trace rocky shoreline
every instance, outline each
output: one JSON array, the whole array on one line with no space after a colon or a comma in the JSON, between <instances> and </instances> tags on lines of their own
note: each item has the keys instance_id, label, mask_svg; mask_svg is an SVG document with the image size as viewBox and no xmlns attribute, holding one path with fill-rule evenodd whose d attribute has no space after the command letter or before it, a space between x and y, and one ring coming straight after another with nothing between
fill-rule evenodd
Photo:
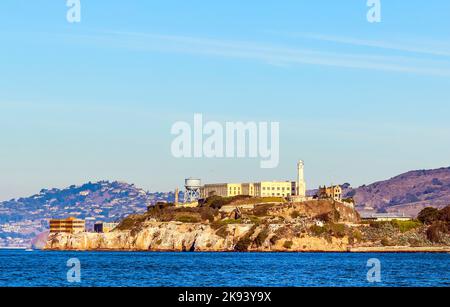
<instances>
[{"instance_id":1,"label":"rocky shoreline","mask_svg":"<svg viewBox=\"0 0 450 307\"><path fill-rule=\"evenodd\" d=\"M72 234L50 234L45 250L58 251L106 251L167 252L276 252L343 253L450 253L450 246L424 246L420 247L402 246L356 246L349 244L349 237L328 239L306 235L297 237L291 235L285 226L278 225L258 226L241 224L237 225L228 225L223 232L228 234L224 237L216 234L216 230L209 225L181 223L176 222L162 223L157 222L147 224L144 230L138 233L132 233L132 231L116 231L105 234L88 233ZM285 237L276 241L274 238L282 227L286 232ZM247 240L251 242L248 247L239 251L236 246Z\"/></svg>"},{"instance_id":2,"label":"rocky shoreline","mask_svg":"<svg viewBox=\"0 0 450 307\"><path fill-rule=\"evenodd\" d=\"M450 246L444 246L422 247L398 246L391 247L358 247L350 248L348 252L355 253L450 253Z\"/></svg>"}]
</instances>

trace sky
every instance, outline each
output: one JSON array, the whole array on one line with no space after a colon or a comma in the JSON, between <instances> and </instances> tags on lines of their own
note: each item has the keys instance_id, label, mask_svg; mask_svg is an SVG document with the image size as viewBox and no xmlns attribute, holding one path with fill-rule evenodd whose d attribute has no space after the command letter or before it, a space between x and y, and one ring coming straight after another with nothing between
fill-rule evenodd
<instances>
[{"instance_id":1,"label":"sky","mask_svg":"<svg viewBox=\"0 0 450 307\"><path fill-rule=\"evenodd\" d=\"M366 16L369 9L365 0L330 1L326 0L303 1L295 0L274 1L140 0L81 0L81 23L68 23L66 0L2 0L0 8L0 200L32 195L44 188L61 188L90 181L107 180L125 181L151 191L168 191L182 186L186 177L199 177L204 182L242 182L295 179L297 160L304 160L308 189L325 184L350 183L357 186L388 178L410 170L450 166L450 2L446 0L414 1L381 0L381 23L369 23ZM171 126L178 121L193 122L194 113L201 113L206 121L280 122L280 164L274 169L260 169L260 159L177 159L171 153Z\"/></svg>"}]
</instances>

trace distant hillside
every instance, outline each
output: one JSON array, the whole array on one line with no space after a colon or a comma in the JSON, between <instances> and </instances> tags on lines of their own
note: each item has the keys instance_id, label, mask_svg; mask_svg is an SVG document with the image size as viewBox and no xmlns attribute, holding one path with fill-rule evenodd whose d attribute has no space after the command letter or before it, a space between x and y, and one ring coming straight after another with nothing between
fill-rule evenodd
<instances>
[{"instance_id":1,"label":"distant hillside","mask_svg":"<svg viewBox=\"0 0 450 307\"><path fill-rule=\"evenodd\" d=\"M441 208L450 204L450 168L439 168L441 169L411 171L387 180L360 187L355 189L347 188L345 192L346 197L354 197L359 211L363 211L372 208L376 211L381 212L397 212L412 215L416 215L422 208L430 206Z\"/></svg>"},{"instance_id":2,"label":"distant hillside","mask_svg":"<svg viewBox=\"0 0 450 307\"><path fill-rule=\"evenodd\" d=\"M145 212L148 205L153 204L158 201L172 201L174 197L173 193L151 193L127 183L102 181L95 183L87 183L80 186L74 185L64 189L44 189L38 194L29 197L0 202L0 246L6 246L26 244L39 233L48 230L48 220L52 218L64 218L72 216L88 220L88 227L96 220L105 221L118 221L130 214Z\"/></svg>"}]
</instances>

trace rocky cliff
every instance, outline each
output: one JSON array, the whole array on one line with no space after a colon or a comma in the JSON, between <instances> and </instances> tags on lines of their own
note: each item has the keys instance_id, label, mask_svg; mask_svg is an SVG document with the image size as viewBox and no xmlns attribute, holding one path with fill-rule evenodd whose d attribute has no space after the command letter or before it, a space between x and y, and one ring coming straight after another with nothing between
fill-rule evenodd
<instances>
[{"instance_id":1,"label":"rocky cliff","mask_svg":"<svg viewBox=\"0 0 450 307\"><path fill-rule=\"evenodd\" d=\"M86 233L74 234L55 234L50 236L46 248L54 250L122 250L151 251L343 251L347 249L351 230L345 232L345 226L338 223L350 223L359 221L359 215L351 206L331 201L314 201L302 203L262 203L244 206L241 199L235 203L231 202L220 208L216 207L217 203L223 203L223 199L210 203L206 207L192 208L177 208L172 206L150 208L146 214L128 216L113 232L105 234ZM339 237L332 234L337 231L335 225L341 225ZM323 231L318 231L314 228L327 223L327 228L323 227ZM255 198L247 201L254 202ZM328 235L321 235L326 231Z\"/></svg>"},{"instance_id":2,"label":"rocky cliff","mask_svg":"<svg viewBox=\"0 0 450 307\"><path fill-rule=\"evenodd\" d=\"M192 224L176 222L147 222L142 230L136 233L132 231L116 231L105 234L83 233L73 235L57 234L50 236L46 248L53 250L122 250L145 251L239 251L292 251L345 251L348 246L348 238L339 239L334 238L330 241L324 238L312 237L307 235L297 236L295 225L269 225L257 226L249 224L242 224L228 225L219 232L209 225L201 224ZM283 239L279 237L280 232L284 233Z\"/></svg>"}]
</instances>

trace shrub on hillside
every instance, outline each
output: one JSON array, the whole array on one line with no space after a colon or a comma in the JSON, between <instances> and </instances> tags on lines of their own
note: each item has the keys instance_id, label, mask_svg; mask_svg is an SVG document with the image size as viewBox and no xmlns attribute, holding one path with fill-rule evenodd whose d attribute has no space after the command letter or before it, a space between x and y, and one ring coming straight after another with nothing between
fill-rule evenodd
<instances>
[{"instance_id":1,"label":"shrub on hillside","mask_svg":"<svg viewBox=\"0 0 450 307\"><path fill-rule=\"evenodd\" d=\"M360 242L363 241L363 237L362 233L358 230L357 229L353 231L351 237L352 237L354 241Z\"/></svg>"},{"instance_id":2,"label":"shrub on hillside","mask_svg":"<svg viewBox=\"0 0 450 307\"><path fill-rule=\"evenodd\" d=\"M384 238L381 240L381 244L384 246L392 246L394 245L388 238Z\"/></svg>"},{"instance_id":3,"label":"shrub on hillside","mask_svg":"<svg viewBox=\"0 0 450 307\"><path fill-rule=\"evenodd\" d=\"M249 237L245 236L247 237L242 238L236 243L235 248L234 248L236 252L244 252L248 251L248 249L251 243L252 243Z\"/></svg>"},{"instance_id":4,"label":"shrub on hillside","mask_svg":"<svg viewBox=\"0 0 450 307\"><path fill-rule=\"evenodd\" d=\"M420 212L417 218L419 221L427 225L430 225L434 222L440 219L440 213L438 209L430 207L427 207Z\"/></svg>"},{"instance_id":5,"label":"shrub on hillside","mask_svg":"<svg viewBox=\"0 0 450 307\"><path fill-rule=\"evenodd\" d=\"M141 215L135 214L136 215L131 215L127 217L123 220L121 222L116 228L118 230L130 230L138 226L145 221L146 217L145 215Z\"/></svg>"},{"instance_id":6,"label":"shrub on hillside","mask_svg":"<svg viewBox=\"0 0 450 307\"><path fill-rule=\"evenodd\" d=\"M355 204L355 200L353 198L349 197L350 198L345 198L341 200L346 203L350 203Z\"/></svg>"},{"instance_id":7,"label":"shrub on hillside","mask_svg":"<svg viewBox=\"0 0 450 307\"><path fill-rule=\"evenodd\" d=\"M439 218L440 220L445 222L450 223L450 206L448 206L439 211Z\"/></svg>"},{"instance_id":8,"label":"shrub on hillside","mask_svg":"<svg viewBox=\"0 0 450 307\"><path fill-rule=\"evenodd\" d=\"M387 225L391 225L390 222L382 221L370 221L369 224L371 228L382 229L382 228L386 228Z\"/></svg>"},{"instance_id":9,"label":"shrub on hillside","mask_svg":"<svg viewBox=\"0 0 450 307\"><path fill-rule=\"evenodd\" d=\"M207 220L212 223L215 219L215 215L217 214L217 211L218 210L206 207L205 207L200 209L200 215L202 220L205 221Z\"/></svg>"},{"instance_id":10,"label":"shrub on hillside","mask_svg":"<svg viewBox=\"0 0 450 307\"><path fill-rule=\"evenodd\" d=\"M324 213L319 215L315 217L317 220L325 222L326 223L335 221L334 220L334 215L332 213L328 212L329 213Z\"/></svg>"},{"instance_id":11,"label":"shrub on hillside","mask_svg":"<svg viewBox=\"0 0 450 307\"><path fill-rule=\"evenodd\" d=\"M310 230L311 233L315 236L319 236L325 233L327 228L316 225L312 225L314 226L311 226L309 230Z\"/></svg>"},{"instance_id":12,"label":"shrub on hillside","mask_svg":"<svg viewBox=\"0 0 450 307\"><path fill-rule=\"evenodd\" d=\"M204 207L209 207L215 209L219 209L226 205L230 204L237 201L248 200L249 200L250 203L252 198L251 196L243 195L237 195L239 196L229 197L213 196L209 197L201 202L201 206Z\"/></svg>"},{"instance_id":13,"label":"shrub on hillside","mask_svg":"<svg viewBox=\"0 0 450 307\"><path fill-rule=\"evenodd\" d=\"M394 227L398 229L403 233L417 228L423 225L422 224L422 223L418 221L405 221L393 220L395 221L391 221L391 223Z\"/></svg>"},{"instance_id":14,"label":"shrub on hillside","mask_svg":"<svg viewBox=\"0 0 450 307\"><path fill-rule=\"evenodd\" d=\"M292 219L296 219L297 218L301 215L299 211L296 210L291 213L291 217Z\"/></svg>"},{"instance_id":15,"label":"shrub on hillside","mask_svg":"<svg viewBox=\"0 0 450 307\"><path fill-rule=\"evenodd\" d=\"M273 207L273 204L260 204L262 205L257 205L253 210L253 215L257 216L258 217L263 217L268 215L268 210Z\"/></svg>"},{"instance_id":16,"label":"shrub on hillside","mask_svg":"<svg viewBox=\"0 0 450 307\"><path fill-rule=\"evenodd\" d=\"M330 235L335 236L333 237L341 238L345 237L346 233L346 227L344 224L330 223L326 225L326 227Z\"/></svg>"},{"instance_id":17,"label":"shrub on hillside","mask_svg":"<svg viewBox=\"0 0 450 307\"><path fill-rule=\"evenodd\" d=\"M218 221L213 223L212 226L217 229L224 225L242 224L244 223L242 219L223 219L225 220Z\"/></svg>"},{"instance_id":18,"label":"shrub on hillside","mask_svg":"<svg viewBox=\"0 0 450 307\"><path fill-rule=\"evenodd\" d=\"M448 233L450 229L447 223L440 221L434 223L428 228L426 233L428 240L434 243L442 243L443 234Z\"/></svg>"},{"instance_id":19,"label":"shrub on hillside","mask_svg":"<svg viewBox=\"0 0 450 307\"><path fill-rule=\"evenodd\" d=\"M219 209L223 206L229 203L230 200L229 199L218 196L212 196L207 198L205 203L204 206L209 207L215 209Z\"/></svg>"},{"instance_id":20,"label":"shrub on hillside","mask_svg":"<svg viewBox=\"0 0 450 307\"><path fill-rule=\"evenodd\" d=\"M285 241L283 245L283 247L287 249L291 249L293 245L293 242L291 241Z\"/></svg>"},{"instance_id":21,"label":"shrub on hillside","mask_svg":"<svg viewBox=\"0 0 450 307\"><path fill-rule=\"evenodd\" d=\"M200 221L198 217L189 215L181 215L183 216L178 216L176 219L177 222L186 223L199 223Z\"/></svg>"}]
</instances>

